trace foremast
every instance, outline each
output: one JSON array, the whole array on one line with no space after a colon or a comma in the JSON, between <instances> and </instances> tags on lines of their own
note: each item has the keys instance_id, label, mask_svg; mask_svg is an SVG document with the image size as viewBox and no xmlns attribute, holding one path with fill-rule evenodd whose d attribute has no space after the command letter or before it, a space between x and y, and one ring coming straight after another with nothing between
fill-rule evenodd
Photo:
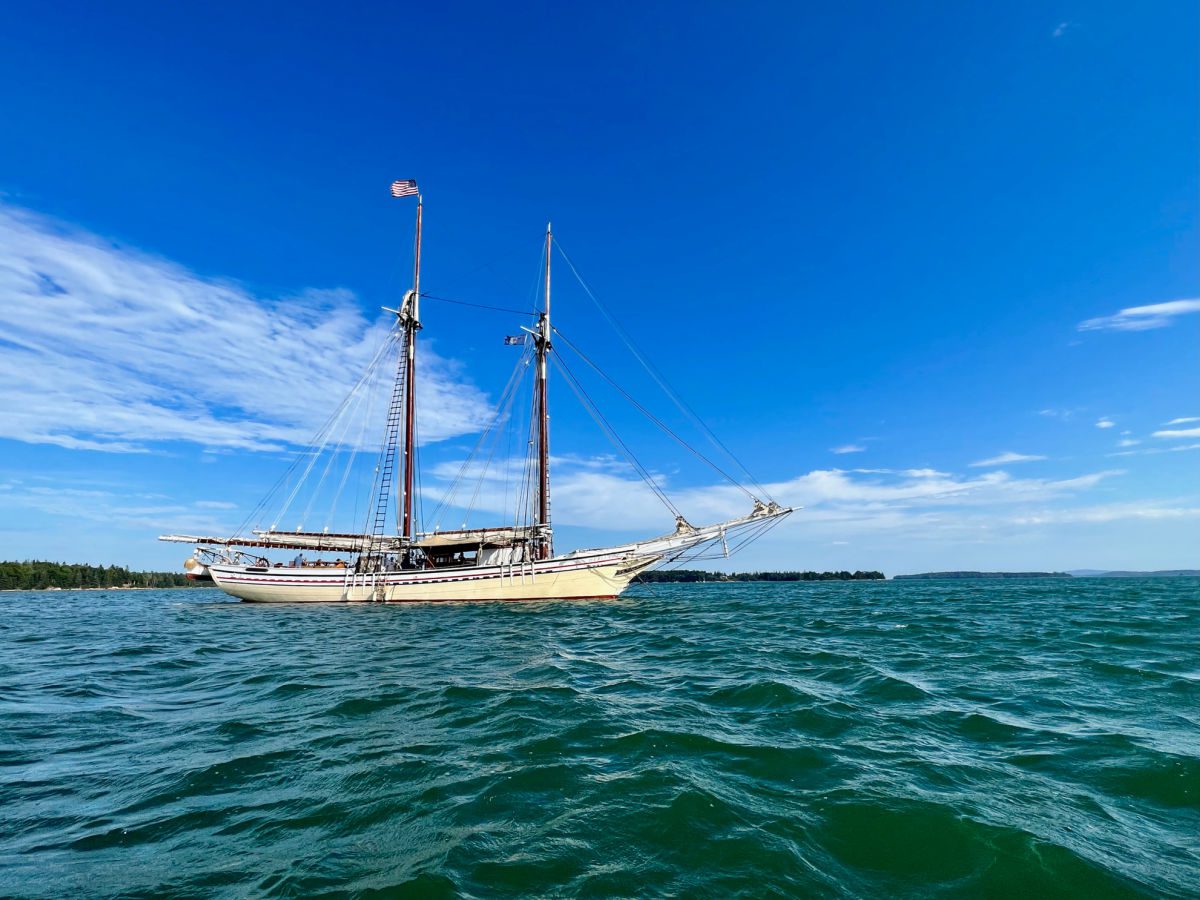
<instances>
[{"instance_id":1,"label":"foremast","mask_svg":"<svg viewBox=\"0 0 1200 900\"><path fill-rule=\"evenodd\" d=\"M545 295L544 308L539 318L537 330L534 336L536 352L536 392L538 435L538 530L542 535L537 549L539 558L546 559L553 555L553 542L550 515L549 480L549 417L547 397L547 359L551 346L550 334L552 229L548 222L545 239Z\"/></svg>"},{"instance_id":2,"label":"foremast","mask_svg":"<svg viewBox=\"0 0 1200 900\"><path fill-rule=\"evenodd\" d=\"M375 476L373 513L369 517L361 539L359 569L363 571L376 571L381 566L386 545L385 531L388 527L389 508L393 508L401 545L410 546L414 537L413 490L415 467L415 383L416 337L422 326L420 320L420 270L423 202L415 181L397 181L392 184L392 197L417 196L414 254L413 287L405 293L403 300L397 309L384 308L396 315L399 350L381 453ZM395 508L391 506L394 492L400 496ZM394 473L398 463L400 470L398 480Z\"/></svg>"},{"instance_id":3,"label":"foremast","mask_svg":"<svg viewBox=\"0 0 1200 900\"><path fill-rule=\"evenodd\" d=\"M402 513L401 536L411 542L414 535L414 526L412 513L415 464L415 376L416 336L422 326L419 318L420 274L423 202L419 193L417 199L413 287L401 309L400 319L404 334L404 351L407 355L405 369L405 421L402 457Z\"/></svg>"}]
</instances>

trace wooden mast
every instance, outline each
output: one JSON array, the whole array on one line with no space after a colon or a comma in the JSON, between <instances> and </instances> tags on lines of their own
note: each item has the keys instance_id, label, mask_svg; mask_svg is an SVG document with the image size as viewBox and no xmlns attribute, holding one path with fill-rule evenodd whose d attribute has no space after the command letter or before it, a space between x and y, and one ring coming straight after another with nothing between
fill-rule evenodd
<instances>
[{"instance_id":1,"label":"wooden mast","mask_svg":"<svg viewBox=\"0 0 1200 900\"><path fill-rule=\"evenodd\" d=\"M552 555L552 538L549 532L550 520L549 497L549 420L547 397L547 357L550 346L551 256L552 244L551 224L547 223L545 253L545 305L539 323L540 334L537 343L538 449L539 463L539 485L538 524L544 528L545 534L539 545L539 558L546 559Z\"/></svg>"},{"instance_id":2,"label":"wooden mast","mask_svg":"<svg viewBox=\"0 0 1200 900\"><path fill-rule=\"evenodd\" d=\"M415 366L416 334L422 328L419 318L421 240L422 234L422 197L418 194L416 222L413 287L404 319L406 363L405 370L405 423L402 459L403 472L402 505L402 536L409 539L413 537L412 500L415 468L414 462L415 390Z\"/></svg>"}]
</instances>

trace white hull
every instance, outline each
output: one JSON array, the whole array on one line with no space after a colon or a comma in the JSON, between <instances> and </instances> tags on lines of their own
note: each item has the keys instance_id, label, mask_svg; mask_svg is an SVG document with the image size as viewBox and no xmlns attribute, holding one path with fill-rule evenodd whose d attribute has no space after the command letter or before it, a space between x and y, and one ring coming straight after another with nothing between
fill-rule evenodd
<instances>
[{"instance_id":1,"label":"white hull","mask_svg":"<svg viewBox=\"0 0 1200 900\"><path fill-rule=\"evenodd\" d=\"M320 568L262 567L214 564L209 568L216 585L230 595L249 602L401 602L506 601L591 598L610 599L617 597L638 573L657 561L657 557L630 558L626 552L612 551L580 557L561 557L520 565L504 565L360 574L341 568Z\"/></svg>"},{"instance_id":2,"label":"white hull","mask_svg":"<svg viewBox=\"0 0 1200 900\"><path fill-rule=\"evenodd\" d=\"M745 529L768 528L790 513L791 509L762 506L748 516L698 528L685 526L673 534L611 548L580 550L541 561L359 573L350 568L323 566L274 566L211 562L206 567L216 585L227 593L244 601L280 603L502 601L565 599L612 599L620 595L640 572L675 559L690 549L720 541ZM206 539L172 535L162 539L205 543Z\"/></svg>"}]
</instances>

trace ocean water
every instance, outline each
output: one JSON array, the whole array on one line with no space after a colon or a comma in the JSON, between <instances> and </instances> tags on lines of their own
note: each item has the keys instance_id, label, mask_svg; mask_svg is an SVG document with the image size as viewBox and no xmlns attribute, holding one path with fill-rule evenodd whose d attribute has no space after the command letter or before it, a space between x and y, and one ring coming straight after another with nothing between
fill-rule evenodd
<instances>
[{"instance_id":1,"label":"ocean water","mask_svg":"<svg viewBox=\"0 0 1200 900\"><path fill-rule=\"evenodd\" d=\"M213 590L0 594L0 896L693 897L1200 897L1200 579L1082 579L1015 581L688 585L641 587L617 602L400 606L261 606L229 602Z\"/></svg>"}]
</instances>

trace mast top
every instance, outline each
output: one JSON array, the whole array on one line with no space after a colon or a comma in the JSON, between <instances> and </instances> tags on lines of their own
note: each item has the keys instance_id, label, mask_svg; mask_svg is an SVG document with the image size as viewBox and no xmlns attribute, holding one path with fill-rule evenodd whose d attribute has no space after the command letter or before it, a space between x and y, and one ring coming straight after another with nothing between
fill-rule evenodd
<instances>
[{"instance_id":1,"label":"mast top","mask_svg":"<svg viewBox=\"0 0 1200 900\"><path fill-rule=\"evenodd\" d=\"M550 324L549 326L551 291L551 271L552 231L551 222L547 221L546 230L545 261L545 298L543 318L544 322L544 340L548 345L550 334Z\"/></svg>"}]
</instances>

